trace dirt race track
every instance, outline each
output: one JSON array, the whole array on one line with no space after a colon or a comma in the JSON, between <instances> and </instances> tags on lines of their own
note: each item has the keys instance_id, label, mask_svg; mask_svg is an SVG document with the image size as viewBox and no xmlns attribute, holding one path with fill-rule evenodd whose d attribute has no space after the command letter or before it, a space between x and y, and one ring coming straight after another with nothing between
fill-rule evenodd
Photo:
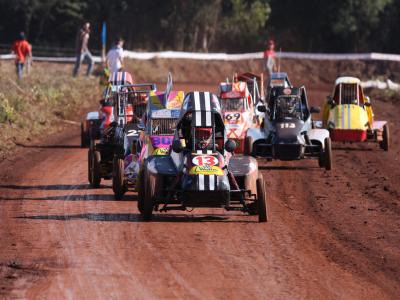
<instances>
[{"instance_id":1,"label":"dirt race track","mask_svg":"<svg viewBox=\"0 0 400 300\"><path fill-rule=\"evenodd\" d=\"M128 194L123 201L114 201L109 181L104 181L101 189L89 189L87 182L87 150L79 148L79 128L71 126L57 136L51 136L21 148L15 157L0 163L0 299L145 299L158 298L215 299L400 299L400 228L399 107L389 102L375 101L375 117L390 120L392 143L391 152L385 153L374 144L352 145L334 144L334 171L327 172L317 167L317 161L281 162L260 162L266 184L270 218L268 223L259 224L256 217L215 210L196 210L190 213L164 213L156 216L152 222L142 222L137 211L136 195ZM330 90L309 90L309 96L313 102L324 99Z\"/></svg>"}]
</instances>

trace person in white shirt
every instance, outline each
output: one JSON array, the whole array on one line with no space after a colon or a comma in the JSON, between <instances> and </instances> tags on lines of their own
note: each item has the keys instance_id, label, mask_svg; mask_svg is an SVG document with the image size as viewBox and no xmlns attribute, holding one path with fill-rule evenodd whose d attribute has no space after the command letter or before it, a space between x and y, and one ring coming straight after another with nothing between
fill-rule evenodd
<instances>
[{"instance_id":1,"label":"person in white shirt","mask_svg":"<svg viewBox=\"0 0 400 300\"><path fill-rule=\"evenodd\" d=\"M114 47L109 50L107 54L106 59L107 65L111 73L117 72L121 70L123 66L123 62L124 54L123 49L124 41L122 38L118 38L116 42Z\"/></svg>"}]
</instances>

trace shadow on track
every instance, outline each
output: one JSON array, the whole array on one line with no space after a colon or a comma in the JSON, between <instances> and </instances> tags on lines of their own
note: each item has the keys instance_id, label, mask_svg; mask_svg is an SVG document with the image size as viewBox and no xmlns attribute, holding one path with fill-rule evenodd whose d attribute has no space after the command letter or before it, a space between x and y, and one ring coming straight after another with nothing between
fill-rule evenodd
<instances>
[{"instance_id":1,"label":"shadow on track","mask_svg":"<svg viewBox=\"0 0 400 300\"><path fill-rule=\"evenodd\" d=\"M332 150L337 151L348 151L365 152L369 152L377 150L378 149L368 148L361 148L345 147L340 147L334 146L336 147L332 147Z\"/></svg>"},{"instance_id":2,"label":"shadow on track","mask_svg":"<svg viewBox=\"0 0 400 300\"><path fill-rule=\"evenodd\" d=\"M110 194L102 195L104 194L89 194L85 195L67 195L59 196L37 197L24 197L16 198L4 197L0 197L0 201L7 201L18 200L27 201L31 200L46 201L137 201L136 195L128 194L124 196L123 200L115 200L114 195Z\"/></svg>"},{"instance_id":3,"label":"shadow on track","mask_svg":"<svg viewBox=\"0 0 400 300\"><path fill-rule=\"evenodd\" d=\"M46 220L68 221L75 220L82 220L106 222L141 222L145 223L170 222L174 223L175 222L179 223L180 222L198 222L203 223L207 222L228 223L259 223L254 220L230 220L230 216L204 215L195 216L193 215L164 214L166 215L158 214L153 215L152 221L144 221L140 214L131 213L121 214L99 213L85 213L87 214L63 215L42 215L32 216L16 217L19 219ZM240 215L245 217L245 215Z\"/></svg>"},{"instance_id":4,"label":"shadow on track","mask_svg":"<svg viewBox=\"0 0 400 300\"><path fill-rule=\"evenodd\" d=\"M304 166L272 166L260 165L257 167L261 170L299 170L314 171L323 168L318 167Z\"/></svg>"},{"instance_id":5,"label":"shadow on track","mask_svg":"<svg viewBox=\"0 0 400 300\"><path fill-rule=\"evenodd\" d=\"M0 185L0 189L6 189L25 190L81 190L92 189L89 184L73 185L65 185L61 184L59 185L29 185L31 186L25 185ZM102 185L97 189L111 188L109 187L111 186Z\"/></svg>"},{"instance_id":6,"label":"shadow on track","mask_svg":"<svg viewBox=\"0 0 400 300\"><path fill-rule=\"evenodd\" d=\"M81 146L79 145L28 145L19 143L15 143L15 145L21 147L26 148L30 148L47 149L77 149L77 148L81 149Z\"/></svg>"}]
</instances>

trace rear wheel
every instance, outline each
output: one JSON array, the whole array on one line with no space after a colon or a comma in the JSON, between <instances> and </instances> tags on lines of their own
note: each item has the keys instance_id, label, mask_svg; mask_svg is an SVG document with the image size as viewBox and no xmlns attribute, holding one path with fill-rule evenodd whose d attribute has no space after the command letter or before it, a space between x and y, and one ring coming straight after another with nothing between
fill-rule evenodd
<instances>
[{"instance_id":1,"label":"rear wheel","mask_svg":"<svg viewBox=\"0 0 400 300\"><path fill-rule=\"evenodd\" d=\"M156 183L156 178L152 176L150 176L146 174L145 179L144 198L142 210L142 214L145 221L147 221L151 220L154 206L154 202Z\"/></svg>"},{"instance_id":2,"label":"rear wheel","mask_svg":"<svg viewBox=\"0 0 400 300\"><path fill-rule=\"evenodd\" d=\"M257 200L258 218L259 222L267 222L268 219L267 214L267 210L265 192L265 187L264 182L262 176L261 176L257 179L256 183L257 193Z\"/></svg>"},{"instance_id":3,"label":"rear wheel","mask_svg":"<svg viewBox=\"0 0 400 300\"><path fill-rule=\"evenodd\" d=\"M91 149L88 150L87 161L88 177L88 181L91 185L92 182L91 173L91 165L92 157L91 153L92 153Z\"/></svg>"},{"instance_id":4,"label":"rear wheel","mask_svg":"<svg viewBox=\"0 0 400 300\"><path fill-rule=\"evenodd\" d=\"M138 179L138 188L137 186L138 192L138 209L141 214L145 211L143 209L144 203L144 192L145 188L144 181L144 173L143 169L142 169L139 174Z\"/></svg>"},{"instance_id":5,"label":"rear wheel","mask_svg":"<svg viewBox=\"0 0 400 300\"><path fill-rule=\"evenodd\" d=\"M384 124L382 136L382 140L379 144L380 148L384 150L384 151L388 151L389 150L390 140L389 130L389 126L387 123L385 126Z\"/></svg>"},{"instance_id":6,"label":"rear wheel","mask_svg":"<svg viewBox=\"0 0 400 300\"><path fill-rule=\"evenodd\" d=\"M332 155L331 140L330 138L326 138L324 142L324 165L326 170L331 170L332 168Z\"/></svg>"},{"instance_id":7,"label":"rear wheel","mask_svg":"<svg viewBox=\"0 0 400 300\"><path fill-rule=\"evenodd\" d=\"M98 188L100 185L101 179L100 170L101 172L101 167L100 162L101 164L101 159L100 152L98 151L90 151L90 180L91 186L94 188Z\"/></svg>"},{"instance_id":8,"label":"rear wheel","mask_svg":"<svg viewBox=\"0 0 400 300\"><path fill-rule=\"evenodd\" d=\"M251 155L253 151L253 147L252 140L250 136L248 136L245 138L244 153L246 155Z\"/></svg>"},{"instance_id":9,"label":"rear wheel","mask_svg":"<svg viewBox=\"0 0 400 300\"><path fill-rule=\"evenodd\" d=\"M115 157L113 161L113 171L112 186L114 194L115 199L118 200L122 200L123 197L126 191L126 189L124 177L124 160L120 158Z\"/></svg>"},{"instance_id":10,"label":"rear wheel","mask_svg":"<svg viewBox=\"0 0 400 300\"><path fill-rule=\"evenodd\" d=\"M89 145L89 138L88 134L84 129L84 125L85 124L81 123L81 148L87 148Z\"/></svg>"},{"instance_id":11,"label":"rear wheel","mask_svg":"<svg viewBox=\"0 0 400 300\"><path fill-rule=\"evenodd\" d=\"M322 146L321 147L318 159L318 163L319 167L322 167L320 168L324 167L324 150Z\"/></svg>"}]
</instances>

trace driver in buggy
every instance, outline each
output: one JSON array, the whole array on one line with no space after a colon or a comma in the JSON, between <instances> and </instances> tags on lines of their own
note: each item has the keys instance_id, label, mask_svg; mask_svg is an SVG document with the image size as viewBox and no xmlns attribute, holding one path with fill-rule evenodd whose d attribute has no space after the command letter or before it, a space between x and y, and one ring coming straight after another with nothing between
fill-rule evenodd
<instances>
[{"instance_id":1,"label":"driver in buggy","mask_svg":"<svg viewBox=\"0 0 400 300\"><path fill-rule=\"evenodd\" d=\"M210 127L196 127L195 130L195 144L196 150L211 150L213 149L212 140L212 128Z\"/></svg>"},{"instance_id":2,"label":"driver in buggy","mask_svg":"<svg viewBox=\"0 0 400 300\"><path fill-rule=\"evenodd\" d=\"M279 97L276 104L276 118L281 119L287 118L291 118L302 119L303 115L303 109L302 104L300 99L296 97Z\"/></svg>"}]
</instances>

